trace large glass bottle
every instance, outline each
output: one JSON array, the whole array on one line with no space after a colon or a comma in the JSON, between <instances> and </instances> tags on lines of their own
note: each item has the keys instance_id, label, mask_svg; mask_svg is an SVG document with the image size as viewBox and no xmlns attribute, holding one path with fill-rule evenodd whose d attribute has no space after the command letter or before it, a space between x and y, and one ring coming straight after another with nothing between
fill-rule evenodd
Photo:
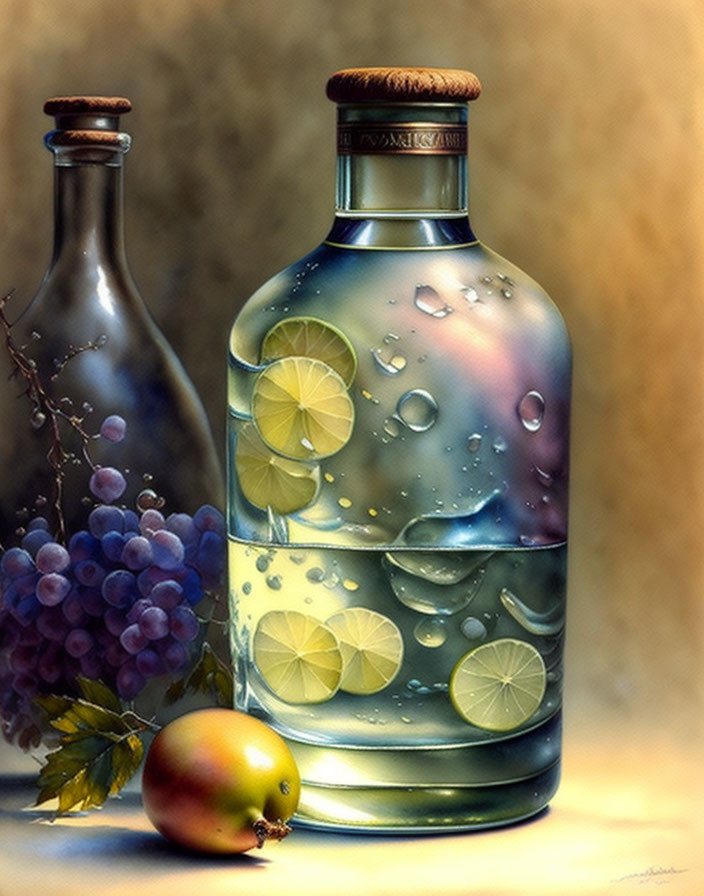
<instances>
[{"instance_id":1,"label":"large glass bottle","mask_svg":"<svg viewBox=\"0 0 704 896\"><path fill-rule=\"evenodd\" d=\"M120 116L132 108L125 98L73 96L48 99L44 112L55 117L55 126L44 141L54 156L55 219L53 257L37 295L15 322L14 296L3 303L2 316L9 356L2 367L13 374L3 387L4 430L0 443L1 470L0 537L3 552L0 582L0 694L5 733L27 745L36 736L30 700L38 691L74 692L76 674L102 679L130 700L149 679L183 667L184 651L169 634L154 630L155 639L122 637L124 629L137 621L137 608L127 620L132 603L151 599L150 585L169 577L190 588L188 607L206 590L217 591L217 544L210 538L209 571L195 570L201 534L185 517L216 533L218 506L225 504L222 473L204 409L183 368L149 314L133 282L126 259L123 214L123 163L131 138L119 130ZM158 538L173 546L175 534L182 541L171 561L152 557L152 547L138 540L132 546L145 549L141 557L124 549L131 536L150 536L164 526L174 531ZM39 560L37 552L49 540L69 550L71 566L59 569ZM68 593L39 591L38 579L47 571L59 573L70 586ZM113 593L102 583L119 567L125 589ZM148 567L156 570L149 582L147 572L137 588L137 576ZM178 610L193 630L190 611ZM177 640L187 642L182 625Z\"/></svg>"},{"instance_id":2,"label":"large glass bottle","mask_svg":"<svg viewBox=\"0 0 704 896\"><path fill-rule=\"evenodd\" d=\"M566 570L568 431L571 353L561 315L537 283L475 239L467 214L467 104L481 89L469 72L419 69L364 69L339 72L328 83L328 96L338 103L337 211L331 232L317 249L270 280L249 299L235 321L230 340L228 506L232 643L236 654L237 706L265 719L285 736L299 764L304 785L299 819L313 826L389 830L484 827L530 816L545 806L558 787Z\"/></svg>"}]
</instances>

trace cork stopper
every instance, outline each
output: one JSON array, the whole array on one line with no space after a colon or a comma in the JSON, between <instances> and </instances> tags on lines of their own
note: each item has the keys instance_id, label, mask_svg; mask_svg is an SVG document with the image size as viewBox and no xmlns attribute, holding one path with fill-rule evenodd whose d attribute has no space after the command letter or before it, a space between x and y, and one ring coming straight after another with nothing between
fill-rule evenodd
<instances>
[{"instance_id":1,"label":"cork stopper","mask_svg":"<svg viewBox=\"0 0 704 896\"><path fill-rule=\"evenodd\" d=\"M45 113L55 117L55 129L47 135L46 142L48 147L98 147L108 149L113 148L125 150L129 148L130 137L119 130L119 116L131 110L132 105L129 99L122 97L94 96L77 96L56 96L45 101L43 109Z\"/></svg>"},{"instance_id":2,"label":"cork stopper","mask_svg":"<svg viewBox=\"0 0 704 896\"><path fill-rule=\"evenodd\" d=\"M374 67L370 68L354 68L341 70L332 75L327 84L327 97L337 103L383 102L390 103L418 102L453 103L463 103L473 100L480 94L481 86L477 77L469 71L450 69L392 67Z\"/></svg>"}]
</instances>

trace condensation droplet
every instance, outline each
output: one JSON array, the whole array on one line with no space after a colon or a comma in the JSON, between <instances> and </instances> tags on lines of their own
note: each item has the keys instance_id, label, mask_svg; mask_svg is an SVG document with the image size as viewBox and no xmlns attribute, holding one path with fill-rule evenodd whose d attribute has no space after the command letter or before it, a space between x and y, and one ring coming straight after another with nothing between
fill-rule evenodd
<instances>
[{"instance_id":1,"label":"condensation droplet","mask_svg":"<svg viewBox=\"0 0 704 896\"><path fill-rule=\"evenodd\" d=\"M414 628L414 635L419 644L426 647L435 648L442 646L445 642L447 637L447 632L443 621L438 619L430 618L419 621Z\"/></svg>"},{"instance_id":2,"label":"condensation droplet","mask_svg":"<svg viewBox=\"0 0 704 896\"><path fill-rule=\"evenodd\" d=\"M527 431L531 432L536 432L542 424L545 410L545 403L541 394L535 390L531 390L522 397L517 406L517 412L522 424Z\"/></svg>"},{"instance_id":3,"label":"condensation droplet","mask_svg":"<svg viewBox=\"0 0 704 896\"><path fill-rule=\"evenodd\" d=\"M506 452L507 448L507 443L503 438L499 436L494 441L492 445L493 451L497 454L502 454Z\"/></svg>"},{"instance_id":4,"label":"condensation droplet","mask_svg":"<svg viewBox=\"0 0 704 896\"><path fill-rule=\"evenodd\" d=\"M505 287L500 290L501 294L504 298L508 299L512 298L512 291Z\"/></svg>"},{"instance_id":5,"label":"condensation droplet","mask_svg":"<svg viewBox=\"0 0 704 896\"><path fill-rule=\"evenodd\" d=\"M383 424L384 432L392 438L397 438L400 434L402 425L400 419L394 415L393 416L387 417Z\"/></svg>"},{"instance_id":6,"label":"condensation droplet","mask_svg":"<svg viewBox=\"0 0 704 896\"><path fill-rule=\"evenodd\" d=\"M324 474L324 479L329 483L331 483L335 481L335 479L334 475L328 472L327 472L325 473Z\"/></svg>"},{"instance_id":7,"label":"condensation droplet","mask_svg":"<svg viewBox=\"0 0 704 896\"><path fill-rule=\"evenodd\" d=\"M33 429L37 430L41 428L46 421L46 416L43 412L37 409L32 413L30 420L31 425Z\"/></svg>"},{"instance_id":8,"label":"condensation droplet","mask_svg":"<svg viewBox=\"0 0 704 896\"><path fill-rule=\"evenodd\" d=\"M387 348L373 348L371 351L372 357L378 370L388 376L395 376L404 370L407 365L407 358L401 353L390 350Z\"/></svg>"},{"instance_id":9,"label":"condensation droplet","mask_svg":"<svg viewBox=\"0 0 704 896\"><path fill-rule=\"evenodd\" d=\"M277 575L271 575L266 578L266 585L273 590L280 590L282 585L281 580L281 576Z\"/></svg>"},{"instance_id":10,"label":"condensation droplet","mask_svg":"<svg viewBox=\"0 0 704 896\"><path fill-rule=\"evenodd\" d=\"M324 571L319 567L313 567L306 571L306 577L310 582L314 583L318 583L322 582L325 577Z\"/></svg>"},{"instance_id":11,"label":"condensation droplet","mask_svg":"<svg viewBox=\"0 0 704 896\"><path fill-rule=\"evenodd\" d=\"M270 564L270 558L266 556L261 556L257 558L255 564L256 568L259 572L263 572L267 571Z\"/></svg>"},{"instance_id":12,"label":"condensation droplet","mask_svg":"<svg viewBox=\"0 0 704 896\"><path fill-rule=\"evenodd\" d=\"M552 486L554 482L553 476L549 473L543 470L536 466L534 469L537 479L544 487L548 488Z\"/></svg>"},{"instance_id":13,"label":"condensation droplet","mask_svg":"<svg viewBox=\"0 0 704 896\"><path fill-rule=\"evenodd\" d=\"M439 318L443 318L452 313L453 309L447 305L438 292L433 287L423 284L418 284L415 289L414 304L421 311L433 317Z\"/></svg>"},{"instance_id":14,"label":"condensation droplet","mask_svg":"<svg viewBox=\"0 0 704 896\"><path fill-rule=\"evenodd\" d=\"M347 497L343 496L338 499L338 504L342 507L346 509L352 507L352 500Z\"/></svg>"},{"instance_id":15,"label":"condensation droplet","mask_svg":"<svg viewBox=\"0 0 704 896\"><path fill-rule=\"evenodd\" d=\"M244 582L242 586L242 591L245 595L249 595L251 593L252 587L251 583L249 582Z\"/></svg>"},{"instance_id":16,"label":"condensation droplet","mask_svg":"<svg viewBox=\"0 0 704 896\"><path fill-rule=\"evenodd\" d=\"M351 579L344 579L342 583L343 587L346 590L352 592L359 590L359 583Z\"/></svg>"},{"instance_id":17,"label":"condensation droplet","mask_svg":"<svg viewBox=\"0 0 704 896\"><path fill-rule=\"evenodd\" d=\"M480 301L479 295L477 291L474 287L463 287L462 291L466 300L470 304L474 304Z\"/></svg>"},{"instance_id":18,"label":"condensation droplet","mask_svg":"<svg viewBox=\"0 0 704 896\"><path fill-rule=\"evenodd\" d=\"M367 400L372 400L373 397L371 392L370 392L366 389L362 389L361 392L362 397L366 399Z\"/></svg>"},{"instance_id":19,"label":"condensation droplet","mask_svg":"<svg viewBox=\"0 0 704 896\"><path fill-rule=\"evenodd\" d=\"M368 512L369 516L374 517L378 516L378 512L379 511L374 508L369 508L367 512Z\"/></svg>"},{"instance_id":20,"label":"condensation droplet","mask_svg":"<svg viewBox=\"0 0 704 896\"><path fill-rule=\"evenodd\" d=\"M479 641L487 638L487 628L478 617L469 616L462 621L460 628L462 633L469 641Z\"/></svg>"},{"instance_id":21,"label":"condensation droplet","mask_svg":"<svg viewBox=\"0 0 704 896\"><path fill-rule=\"evenodd\" d=\"M475 453L481 448L482 438L481 434L475 433L468 437L467 444L467 448L471 453Z\"/></svg>"},{"instance_id":22,"label":"condensation droplet","mask_svg":"<svg viewBox=\"0 0 704 896\"><path fill-rule=\"evenodd\" d=\"M422 389L413 389L400 397L397 407L397 414L401 421L411 430L417 432L424 432L431 428L436 421L438 412L438 405L430 393Z\"/></svg>"},{"instance_id":23,"label":"condensation droplet","mask_svg":"<svg viewBox=\"0 0 704 896\"><path fill-rule=\"evenodd\" d=\"M143 489L137 497L136 502L137 509L142 512L148 509L159 509L165 505L165 498L159 496L153 489Z\"/></svg>"}]
</instances>

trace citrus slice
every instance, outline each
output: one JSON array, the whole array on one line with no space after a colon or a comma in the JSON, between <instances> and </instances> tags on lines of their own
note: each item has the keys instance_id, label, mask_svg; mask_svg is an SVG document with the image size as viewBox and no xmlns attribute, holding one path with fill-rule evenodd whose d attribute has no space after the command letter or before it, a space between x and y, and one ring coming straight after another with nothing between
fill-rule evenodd
<instances>
[{"instance_id":1,"label":"citrus slice","mask_svg":"<svg viewBox=\"0 0 704 896\"><path fill-rule=\"evenodd\" d=\"M507 731L517 728L533 715L543 699L546 685L546 672L543 660L538 651L529 643L511 638L504 638L478 646L465 655L456 665L451 675L449 689L450 698L457 712L469 723L488 730Z\"/></svg>"},{"instance_id":2,"label":"citrus slice","mask_svg":"<svg viewBox=\"0 0 704 896\"><path fill-rule=\"evenodd\" d=\"M355 351L348 338L333 325L313 317L292 317L283 319L273 326L264 337L260 354L262 363L292 356L315 358L329 365L339 374L348 388L354 379L357 368L357 359Z\"/></svg>"},{"instance_id":3,"label":"citrus slice","mask_svg":"<svg viewBox=\"0 0 704 896\"><path fill-rule=\"evenodd\" d=\"M402 663L404 648L400 631L390 619L380 613L360 607L352 607L339 612L330 617L325 623L338 638L343 660L343 669L340 690L356 694L372 694L381 690L395 678Z\"/></svg>"},{"instance_id":4,"label":"citrus slice","mask_svg":"<svg viewBox=\"0 0 704 896\"><path fill-rule=\"evenodd\" d=\"M252 412L254 421L264 442L283 456L298 460L323 458L336 453L347 443L351 435L354 421L354 407L341 377L327 364L316 359L295 356L273 361L255 380L252 397Z\"/></svg>"},{"instance_id":5,"label":"citrus slice","mask_svg":"<svg viewBox=\"0 0 704 896\"><path fill-rule=\"evenodd\" d=\"M343 663L337 638L328 627L313 617L296 611L270 611L261 618L253 636L253 651L254 661L260 673L274 694L287 703L299 704L324 702L332 697L340 685Z\"/></svg>"},{"instance_id":6,"label":"citrus slice","mask_svg":"<svg viewBox=\"0 0 704 896\"><path fill-rule=\"evenodd\" d=\"M239 431L235 454L235 467L240 488L247 500L255 506L265 510L269 507L278 514L288 514L308 506L316 497L320 483L319 468L288 459L274 453L262 441L252 423L245 423Z\"/></svg>"}]
</instances>

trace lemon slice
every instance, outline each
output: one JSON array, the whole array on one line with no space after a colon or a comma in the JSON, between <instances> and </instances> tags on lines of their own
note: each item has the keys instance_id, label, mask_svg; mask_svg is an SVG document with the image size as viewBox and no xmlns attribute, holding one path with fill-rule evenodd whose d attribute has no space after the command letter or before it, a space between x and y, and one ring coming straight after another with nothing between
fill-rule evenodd
<instances>
[{"instance_id":1,"label":"lemon slice","mask_svg":"<svg viewBox=\"0 0 704 896\"><path fill-rule=\"evenodd\" d=\"M261 618L253 637L253 655L256 666L269 687L279 698L288 703L299 704L324 702L332 697L339 688L343 666L343 662L337 638L328 627L311 616L295 611L270 611Z\"/></svg>"},{"instance_id":2,"label":"lemon slice","mask_svg":"<svg viewBox=\"0 0 704 896\"><path fill-rule=\"evenodd\" d=\"M381 690L395 678L401 665L403 657L403 641L400 631L390 619L377 612L360 607L352 607L336 613L325 622L338 639L343 660L343 669L340 690L356 694L372 694Z\"/></svg>"},{"instance_id":3,"label":"lemon slice","mask_svg":"<svg viewBox=\"0 0 704 896\"><path fill-rule=\"evenodd\" d=\"M235 467L240 488L247 500L263 510L269 507L278 514L288 514L308 506L316 497L320 483L319 468L288 459L274 453L263 443L252 423L243 424L238 434L235 455Z\"/></svg>"},{"instance_id":4,"label":"lemon slice","mask_svg":"<svg viewBox=\"0 0 704 896\"><path fill-rule=\"evenodd\" d=\"M254 421L263 440L275 451L287 457L298 460L323 458L336 453L347 443L351 435L354 421L354 407L341 377L327 364L316 359L295 356L273 361L255 380L252 397L252 412Z\"/></svg>"},{"instance_id":5,"label":"lemon slice","mask_svg":"<svg viewBox=\"0 0 704 896\"><path fill-rule=\"evenodd\" d=\"M317 359L327 364L337 372L349 388L354 379L357 368L357 359L355 351L348 338L334 326L322 320L312 317L294 317L283 319L273 326L264 337L261 347L261 361L264 363L290 356L299 356Z\"/></svg>"},{"instance_id":6,"label":"lemon slice","mask_svg":"<svg viewBox=\"0 0 704 896\"><path fill-rule=\"evenodd\" d=\"M511 638L504 638L478 646L464 656L456 665L450 678L449 693L455 709L469 723L488 730L507 731L517 728L533 715L543 699L546 685L546 672L543 660L538 651L529 643Z\"/></svg>"}]
</instances>

